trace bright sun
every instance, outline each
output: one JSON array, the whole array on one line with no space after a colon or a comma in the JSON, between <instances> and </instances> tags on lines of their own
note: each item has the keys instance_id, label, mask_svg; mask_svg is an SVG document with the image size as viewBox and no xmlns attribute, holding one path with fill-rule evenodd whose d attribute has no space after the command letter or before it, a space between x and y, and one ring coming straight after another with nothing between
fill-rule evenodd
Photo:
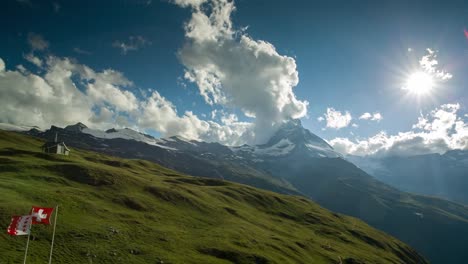
<instances>
[{"instance_id":1,"label":"bright sun","mask_svg":"<svg viewBox=\"0 0 468 264\"><path fill-rule=\"evenodd\" d=\"M425 95L431 92L432 89L434 85L434 81L432 76L430 74L420 71L412 74L411 74L407 80L406 84L403 89L410 91L408 92L418 95Z\"/></svg>"}]
</instances>

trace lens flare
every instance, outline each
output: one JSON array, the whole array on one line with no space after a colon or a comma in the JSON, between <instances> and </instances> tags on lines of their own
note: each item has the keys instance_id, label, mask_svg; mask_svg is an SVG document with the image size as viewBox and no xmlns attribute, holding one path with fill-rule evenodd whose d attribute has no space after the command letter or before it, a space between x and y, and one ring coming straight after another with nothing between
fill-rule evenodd
<instances>
[{"instance_id":1,"label":"lens flare","mask_svg":"<svg viewBox=\"0 0 468 264\"><path fill-rule=\"evenodd\" d=\"M409 76L406 82L406 85L402 88L413 94L420 95L425 95L430 93L434 86L434 81L433 77L429 74L421 71L413 73Z\"/></svg>"}]
</instances>

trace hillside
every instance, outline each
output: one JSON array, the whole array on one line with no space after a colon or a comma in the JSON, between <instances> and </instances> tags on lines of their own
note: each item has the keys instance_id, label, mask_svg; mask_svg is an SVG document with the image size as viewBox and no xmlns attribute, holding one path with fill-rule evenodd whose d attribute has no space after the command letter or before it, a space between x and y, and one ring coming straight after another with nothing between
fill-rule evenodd
<instances>
[{"instance_id":1,"label":"hillside","mask_svg":"<svg viewBox=\"0 0 468 264\"><path fill-rule=\"evenodd\" d=\"M372 226L388 233L409 244L428 258L431 263L465 263L468 256L466 249L468 241L468 207L439 198L412 194L398 190L377 180L358 168L354 165L342 159L314 159L301 164L296 163L293 168L283 168L290 171L290 182L311 199L327 209L360 218ZM279 167L270 164L272 173Z\"/></svg>"},{"instance_id":2,"label":"hillside","mask_svg":"<svg viewBox=\"0 0 468 264\"><path fill-rule=\"evenodd\" d=\"M143 135L133 130L131 139L127 140L130 130L112 130L92 135L80 130L83 125L77 124L63 128L53 127L43 132L32 130L25 132L46 139L53 139L57 134L71 146L126 158L145 159L194 176L201 176L232 181L280 193L305 195L329 210L360 218L372 226L394 236L408 244L436 264L455 263L463 263L468 257L468 253L465 249L468 242L468 207L441 199L411 194L397 189L381 182L340 156L324 141L303 127L299 121L291 121L283 125L273 136L266 145L230 147L215 143L209 143L174 137L166 139L157 139L157 146L140 141ZM151 137L146 134L145 139Z\"/></svg>"},{"instance_id":3,"label":"hillside","mask_svg":"<svg viewBox=\"0 0 468 264\"><path fill-rule=\"evenodd\" d=\"M0 131L0 225L6 227L12 214L25 214L32 205L52 206L59 203L60 211L58 220L54 263L341 263L427 263L424 259L408 246L354 218L333 213L300 196L286 196L220 180L189 177L146 161L119 159L100 154L74 149L69 157L44 154L38 150L43 141L15 133ZM41 263L46 261L51 232L50 226L34 226L30 248L29 263ZM18 263L22 258L26 237L10 237L3 231L0 236L0 263Z\"/></svg>"}]
</instances>

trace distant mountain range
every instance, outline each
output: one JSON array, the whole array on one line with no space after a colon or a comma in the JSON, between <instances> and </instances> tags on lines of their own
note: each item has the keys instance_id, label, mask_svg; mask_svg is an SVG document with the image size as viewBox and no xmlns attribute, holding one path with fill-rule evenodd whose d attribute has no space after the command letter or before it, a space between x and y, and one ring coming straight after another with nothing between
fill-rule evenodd
<instances>
[{"instance_id":1,"label":"distant mountain range","mask_svg":"<svg viewBox=\"0 0 468 264\"><path fill-rule=\"evenodd\" d=\"M382 181L402 190L426 195L442 197L454 201L468 204L468 150L452 150L442 154L430 154L405 157L397 157L399 156L380 158L350 156L346 158L357 165L362 169Z\"/></svg>"},{"instance_id":2,"label":"distant mountain range","mask_svg":"<svg viewBox=\"0 0 468 264\"><path fill-rule=\"evenodd\" d=\"M50 140L58 134L59 139L65 141L68 145L100 152L126 158L145 159L191 175L224 179L282 193L306 195L328 209L360 218L373 226L391 234L412 246L434 263L464 263L468 256L466 249L468 242L468 207L455 203L440 199L406 193L379 181L344 158L323 140L302 127L300 121L295 120L284 124L265 145L230 147L215 143L202 142L176 137L159 139L128 129L112 129L105 131L92 130L81 124L60 128L54 126L45 131L33 129L25 133Z\"/></svg>"}]
</instances>

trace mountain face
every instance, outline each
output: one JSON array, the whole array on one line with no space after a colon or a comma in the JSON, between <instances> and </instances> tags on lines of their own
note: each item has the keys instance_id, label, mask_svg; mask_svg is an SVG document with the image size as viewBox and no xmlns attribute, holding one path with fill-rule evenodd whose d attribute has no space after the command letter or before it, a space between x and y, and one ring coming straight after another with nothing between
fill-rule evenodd
<instances>
[{"instance_id":1,"label":"mountain face","mask_svg":"<svg viewBox=\"0 0 468 264\"><path fill-rule=\"evenodd\" d=\"M351 161L370 174L382 181L403 190L421 194L441 197L466 204L468 204L468 151L458 150L451 150L442 155L438 154L431 154L406 157L391 157L381 158L359 157L346 157Z\"/></svg>"},{"instance_id":2,"label":"mountain face","mask_svg":"<svg viewBox=\"0 0 468 264\"><path fill-rule=\"evenodd\" d=\"M16 133L0 131L0 213L0 226L8 226L11 214L25 214L32 204L45 206L60 205L59 209L53 259L54 263L196 263L213 264L232 263L249 264L318 263L389 263L424 264L428 262L411 247L355 218L333 213L300 196L283 195L221 180L183 175L148 161L123 159L73 148L70 156L64 156L41 153L40 148L44 141ZM50 226L37 225L32 230L32 238L29 244L28 261L32 263L44 263L49 257L51 230ZM25 237L10 237L4 231L0 235L0 263L18 263L24 255Z\"/></svg>"},{"instance_id":3,"label":"mountain face","mask_svg":"<svg viewBox=\"0 0 468 264\"><path fill-rule=\"evenodd\" d=\"M231 148L237 155L252 159L274 159L277 157L285 157L300 158L304 159L306 157L312 158L323 157L340 157L341 155L333 150L333 148L325 141L302 127L300 120L291 120L280 127L279 129L266 144L254 146L250 146L246 145L238 147Z\"/></svg>"},{"instance_id":4,"label":"mountain face","mask_svg":"<svg viewBox=\"0 0 468 264\"><path fill-rule=\"evenodd\" d=\"M391 234L414 247L433 263L463 263L468 257L468 251L464 250L468 242L468 207L440 199L406 193L381 182L343 158L337 153L323 140L304 129L299 122L288 122L266 144L254 146L227 147L217 143L209 143L190 140L179 137L156 139L128 130L108 130L108 132L98 132L84 129L80 132L53 127L45 132L33 131L29 134L44 138L52 138L56 134L70 146L82 148L126 158L146 159L190 175L224 179L286 194L299 194L307 196L328 209L360 218L373 226ZM128 139L130 133L134 139Z\"/></svg>"}]
</instances>

